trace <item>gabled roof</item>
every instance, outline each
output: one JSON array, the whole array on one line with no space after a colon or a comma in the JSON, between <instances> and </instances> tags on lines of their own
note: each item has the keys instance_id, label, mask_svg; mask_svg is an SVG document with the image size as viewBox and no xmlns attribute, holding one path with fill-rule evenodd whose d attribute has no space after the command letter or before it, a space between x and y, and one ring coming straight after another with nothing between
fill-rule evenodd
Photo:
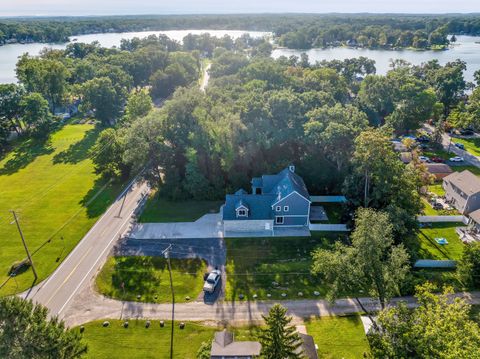
<instances>
[{"instance_id":1,"label":"gabled roof","mask_svg":"<svg viewBox=\"0 0 480 359\"><path fill-rule=\"evenodd\" d=\"M225 331L215 333L215 337L213 343L212 341L211 354L210 352L211 357L237 357L260 356L261 346L260 342L248 341L241 341L235 342L232 333Z\"/></svg>"},{"instance_id":2,"label":"gabled roof","mask_svg":"<svg viewBox=\"0 0 480 359\"><path fill-rule=\"evenodd\" d=\"M271 208L271 204L274 198L274 195L263 195L246 194L242 195L227 195L223 211L223 220L266 220L273 219L273 214ZM240 201L245 206L249 209L248 217L238 217L237 219L236 212L237 206Z\"/></svg>"},{"instance_id":3,"label":"gabled roof","mask_svg":"<svg viewBox=\"0 0 480 359\"><path fill-rule=\"evenodd\" d=\"M468 170L465 170L461 172L455 172L445 177L443 180L449 182L469 196L480 192L480 179Z\"/></svg>"},{"instance_id":4,"label":"gabled roof","mask_svg":"<svg viewBox=\"0 0 480 359\"><path fill-rule=\"evenodd\" d=\"M291 169L286 168L276 175L271 175L263 176L264 190L263 188L264 193L276 194L276 199L277 201L287 196L293 192L296 192L308 200L309 200L309 194L305 184L302 178L295 173L290 170Z\"/></svg>"},{"instance_id":5,"label":"gabled roof","mask_svg":"<svg viewBox=\"0 0 480 359\"><path fill-rule=\"evenodd\" d=\"M303 354L303 356L307 359L318 359L318 356L314 341L312 336L306 334L300 333L298 333L302 341L302 345L298 348L297 353L298 354Z\"/></svg>"},{"instance_id":6,"label":"gabled roof","mask_svg":"<svg viewBox=\"0 0 480 359\"><path fill-rule=\"evenodd\" d=\"M453 173L453 171L450 166L446 165L448 164L438 163L427 163L425 164L428 171L432 174L436 174Z\"/></svg>"},{"instance_id":7,"label":"gabled roof","mask_svg":"<svg viewBox=\"0 0 480 359\"><path fill-rule=\"evenodd\" d=\"M235 210L237 210L241 208L243 208L249 210L249 206L245 203L243 199L242 198L236 203Z\"/></svg>"}]
</instances>

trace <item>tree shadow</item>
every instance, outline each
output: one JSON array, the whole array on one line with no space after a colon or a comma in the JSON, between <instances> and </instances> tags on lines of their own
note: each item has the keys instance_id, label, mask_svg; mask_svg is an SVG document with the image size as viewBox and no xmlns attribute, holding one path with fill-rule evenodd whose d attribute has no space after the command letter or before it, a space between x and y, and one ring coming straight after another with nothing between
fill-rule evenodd
<instances>
[{"instance_id":1,"label":"tree shadow","mask_svg":"<svg viewBox=\"0 0 480 359\"><path fill-rule=\"evenodd\" d=\"M36 139L38 140L30 139L25 141L20 144L13 150L13 154L12 158L8 160L2 168L0 168L0 175L10 175L15 173L29 164L34 161L36 157L43 155L51 154L54 150L49 139L45 138L46 139Z\"/></svg>"},{"instance_id":2,"label":"tree shadow","mask_svg":"<svg viewBox=\"0 0 480 359\"><path fill-rule=\"evenodd\" d=\"M114 201L119 191L120 183L109 181L103 178L100 178L95 181L94 185L82 199L79 204L86 208L88 218L96 218L103 214L107 209Z\"/></svg>"},{"instance_id":3,"label":"tree shadow","mask_svg":"<svg viewBox=\"0 0 480 359\"><path fill-rule=\"evenodd\" d=\"M81 162L89 157L89 152L90 148L94 145L101 131L100 127L96 125L96 127L92 129L87 131L84 136L81 140L75 143L71 144L69 148L57 154L53 158L53 163L56 164L62 163L67 164L75 164Z\"/></svg>"}]
</instances>

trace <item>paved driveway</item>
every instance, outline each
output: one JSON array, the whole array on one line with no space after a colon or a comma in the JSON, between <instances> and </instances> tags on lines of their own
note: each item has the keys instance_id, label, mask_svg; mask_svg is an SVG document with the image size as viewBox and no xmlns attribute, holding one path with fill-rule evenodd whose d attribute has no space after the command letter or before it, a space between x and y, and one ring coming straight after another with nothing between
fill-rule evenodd
<instances>
[{"instance_id":1,"label":"paved driveway","mask_svg":"<svg viewBox=\"0 0 480 359\"><path fill-rule=\"evenodd\" d=\"M150 239L195 238L223 238L223 232L222 219L220 213L214 214L207 214L194 222L161 223L138 223L132 228L131 232L127 234L128 237L138 239Z\"/></svg>"}]
</instances>

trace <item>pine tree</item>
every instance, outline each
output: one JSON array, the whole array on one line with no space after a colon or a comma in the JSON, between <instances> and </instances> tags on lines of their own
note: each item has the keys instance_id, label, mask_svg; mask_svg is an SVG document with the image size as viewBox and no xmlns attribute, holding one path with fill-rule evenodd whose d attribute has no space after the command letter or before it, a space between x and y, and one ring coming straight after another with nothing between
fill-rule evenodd
<instances>
[{"instance_id":1,"label":"pine tree","mask_svg":"<svg viewBox=\"0 0 480 359\"><path fill-rule=\"evenodd\" d=\"M301 344L301 340L294 326L290 326L292 318L286 315L287 309L277 303L270 309L268 316L263 316L263 317L268 327L260 333L260 339L262 346L262 354L265 359L301 359L303 355L296 353Z\"/></svg>"}]
</instances>

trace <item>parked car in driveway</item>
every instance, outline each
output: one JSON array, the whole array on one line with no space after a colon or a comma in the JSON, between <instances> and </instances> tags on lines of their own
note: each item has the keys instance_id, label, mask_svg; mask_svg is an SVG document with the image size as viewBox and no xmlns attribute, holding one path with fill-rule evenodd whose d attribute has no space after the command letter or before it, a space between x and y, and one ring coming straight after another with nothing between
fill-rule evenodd
<instances>
[{"instance_id":1,"label":"parked car in driveway","mask_svg":"<svg viewBox=\"0 0 480 359\"><path fill-rule=\"evenodd\" d=\"M217 269L216 269L211 272L208 275L205 281L203 288L204 291L208 293L213 293L215 290L221 278L221 271Z\"/></svg>"},{"instance_id":2,"label":"parked car in driveway","mask_svg":"<svg viewBox=\"0 0 480 359\"><path fill-rule=\"evenodd\" d=\"M432 162L439 163L443 163L444 161L445 160L440 157L432 157L431 160Z\"/></svg>"},{"instance_id":3,"label":"parked car in driveway","mask_svg":"<svg viewBox=\"0 0 480 359\"><path fill-rule=\"evenodd\" d=\"M432 205L433 209L438 210L443 210L444 208L444 207L440 202L436 202Z\"/></svg>"},{"instance_id":4,"label":"parked car in driveway","mask_svg":"<svg viewBox=\"0 0 480 359\"><path fill-rule=\"evenodd\" d=\"M470 136L474 134L474 131L470 129L463 129L459 131L461 135L468 136Z\"/></svg>"},{"instance_id":5,"label":"parked car in driveway","mask_svg":"<svg viewBox=\"0 0 480 359\"><path fill-rule=\"evenodd\" d=\"M458 148L462 150L465 150L465 146L461 143L454 143L454 145Z\"/></svg>"},{"instance_id":6,"label":"parked car in driveway","mask_svg":"<svg viewBox=\"0 0 480 359\"><path fill-rule=\"evenodd\" d=\"M428 163L430 162L430 158L426 156L419 156L419 160L422 162L426 162Z\"/></svg>"},{"instance_id":7,"label":"parked car in driveway","mask_svg":"<svg viewBox=\"0 0 480 359\"><path fill-rule=\"evenodd\" d=\"M452 162L463 162L464 160L464 158L459 156L457 156L450 158L449 161Z\"/></svg>"}]
</instances>

